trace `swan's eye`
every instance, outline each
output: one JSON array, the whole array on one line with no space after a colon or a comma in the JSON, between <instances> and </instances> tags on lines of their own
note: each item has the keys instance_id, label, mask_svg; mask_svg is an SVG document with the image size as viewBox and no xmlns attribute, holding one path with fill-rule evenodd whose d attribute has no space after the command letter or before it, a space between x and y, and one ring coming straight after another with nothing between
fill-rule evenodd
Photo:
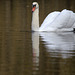
<instances>
[{"instance_id":1,"label":"swan's eye","mask_svg":"<svg viewBox=\"0 0 75 75\"><path fill-rule=\"evenodd\" d=\"M31 6L34 7L36 7L36 5Z\"/></svg>"},{"instance_id":2,"label":"swan's eye","mask_svg":"<svg viewBox=\"0 0 75 75\"><path fill-rule=\"evenodd\" d=\"M36 8L36 5L33 5L32 8L32 12L34 12Z\"/></svg>"}]
</instances>

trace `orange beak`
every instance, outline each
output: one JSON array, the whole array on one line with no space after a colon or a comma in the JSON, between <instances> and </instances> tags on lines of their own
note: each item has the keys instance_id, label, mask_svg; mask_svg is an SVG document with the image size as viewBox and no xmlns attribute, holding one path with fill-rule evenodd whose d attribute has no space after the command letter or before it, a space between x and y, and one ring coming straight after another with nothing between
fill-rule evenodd
<instances>
[{"instance_id":1,"label":"orange beak","mask_svg":"<svg viewBox=\"0 0 75 75\"><path fill-rule=\"evenodd\" d=\"M32 12L34 12L36 7L35 6L32 8Z\"/></svg>"}]
</instances>

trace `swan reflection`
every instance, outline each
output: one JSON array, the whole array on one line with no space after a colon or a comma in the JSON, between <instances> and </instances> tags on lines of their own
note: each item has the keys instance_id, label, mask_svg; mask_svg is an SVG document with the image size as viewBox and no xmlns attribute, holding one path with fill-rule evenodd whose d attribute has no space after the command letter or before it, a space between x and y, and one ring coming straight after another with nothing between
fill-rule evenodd
<instances>
[{"instance_id":1,"label":"swan reflection","mask_svg":"<svg viewBox=\"0 0 75 75\"><path fill-rule=\"evenodd\" d=\"M40 43L39 38L40 35L41 41L43 41L43 43L46 49L46 51L50 53L50 57L56 57L69 58L74 55L72 54L75 52L73 52L75 49L75 34L71 32L63 32L57 33L43 32L35 32L31 34L33 35L32 36L33 50L33 55L37 57L39 57L39 41ZM38 63L39 61L39 59L35 59L37 60Z\"/></svg>"},{"instance_id":2,"label":"swan reflection","mask_svg":"<svg viewBox=\"0 0 75 75\"><path fill-rule=\"evenodd\" d=\"M59 56L61 53L62 58L68 58L72 56L74 52L72 51L75 50L75 37L74 33L70 32L67 32L55 33L41 32L40 35L42 39L43 42L44 40L44 44L48 52L51 52L53 57Z\"/></svg>"},{"instance_id":3,"label":"swan reflection","mask_svg":"<svg viewBox=\"0 0 75 75\"><path fill-rule=\"evenodd\" d=\"M32 35L32 43L33 55L33 66L37 66L32 69L34 70L38 70L38 68L37 68L39 65L39 33L37 32L33 32ZM35 73L34 72L34 74L35 74Z\"/></svg>"}]
</instances>

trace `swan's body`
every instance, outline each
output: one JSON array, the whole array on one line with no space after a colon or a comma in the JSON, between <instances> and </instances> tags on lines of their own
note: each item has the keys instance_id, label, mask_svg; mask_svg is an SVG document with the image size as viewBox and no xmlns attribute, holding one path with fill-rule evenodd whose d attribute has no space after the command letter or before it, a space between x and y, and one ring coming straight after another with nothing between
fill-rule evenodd
<instances>
[{"instance_id":1,"label":"swan's body","mask_svg":"<svg viewBox=\"0 0 75 75\"><path fill-rule=\"evenodd\" d=\"M35 10L33 10L32 19L32 30L35 31L72 31L73 29L74 27L75 29L75 13L71 12L73 11L67 10L65 9L60 12L55 11L55 12L50 13L45 19L40 28L39 25L39 6L37 2L33 2L33 8L35 5Z\"/></svg>"}]
</instances>

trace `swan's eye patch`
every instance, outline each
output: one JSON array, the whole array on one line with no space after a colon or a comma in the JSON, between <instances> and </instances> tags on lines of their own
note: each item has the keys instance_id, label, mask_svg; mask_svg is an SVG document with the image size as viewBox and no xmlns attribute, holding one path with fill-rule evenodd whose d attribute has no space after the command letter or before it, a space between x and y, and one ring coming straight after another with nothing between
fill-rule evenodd
<instances>
[{"instance_id":1,"label":"swan's eye patch","mask_svg":"<svg viewBox=\"0 0 75 75\"><path fill-rule=\"evenodd\" d=\"M32 5L32 12L34 12L36 8L36 4Z\"/></svg>"},{"instance_id":2,"label":"swan's eye patch","mask_svg":"<svg viewBox=\"0 0 75 75\"><path fill-rule=\"evenodd\" d=\"M31 6L34 7L36 7L36 5Z\"/></svg>"}]
</instances>

